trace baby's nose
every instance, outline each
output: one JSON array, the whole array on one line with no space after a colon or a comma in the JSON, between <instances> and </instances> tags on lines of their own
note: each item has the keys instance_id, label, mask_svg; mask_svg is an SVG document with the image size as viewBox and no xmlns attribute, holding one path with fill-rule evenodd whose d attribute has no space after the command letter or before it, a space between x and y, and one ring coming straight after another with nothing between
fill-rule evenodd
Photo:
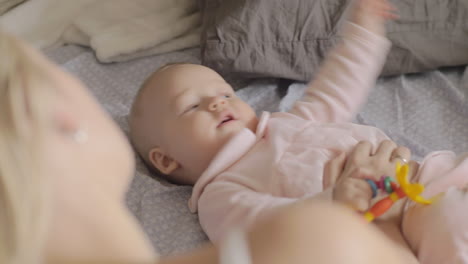
<instances>
[{"instance_id":1,"label":"baby's nose","mask_svg":"<svg viewBox=\"0 0 468 264\"><path fill-rule=\"evenodd\" d=\"M219 112L223 110L224 110L225 107L227 103L223 98L216 98L212 100L212 101L209 105L209 110L211 111L215 111Z\"/></svg>"}]
</instances>

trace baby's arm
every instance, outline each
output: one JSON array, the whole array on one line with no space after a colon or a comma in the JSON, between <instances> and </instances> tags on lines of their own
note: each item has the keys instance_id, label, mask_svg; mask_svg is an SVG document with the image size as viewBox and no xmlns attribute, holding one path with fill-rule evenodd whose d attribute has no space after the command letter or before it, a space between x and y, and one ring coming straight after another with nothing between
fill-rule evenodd
<instances>
[{"instance_id":1,"label":"baby's arm","mask_svg":"<svg viewBox=\"0 0 468 264\"><path fill-rule=\"evenodd\" d=\"M356 0L353 7L349 22L345 23L342 33L343 40L329 54L320 69L314 81L311 82L302 99L296 103L290 112L303 118L321 122L333 122L350 121L366 99L380 72L391 44L385 37L385 20L394 17L390 12L393 8L384 0Z\"/></svg>"},{"instance_id":2,"label":"baby's arm","mask_svg":"<svg viewBox=\"0 0 468 264\"><path fill-rule=\"evenodd\" d=\"M297 199L286 198L282 197L275 197L268 194L257 192L237 183L226 181L216 181L206 186L198 202L198 212L200 223L202 227L212 242L216 244L224 237L225 233L235 227L245 228L249 229L253 224L269 215L274 211L297 201Z\"/></svg>"}]
</instances>

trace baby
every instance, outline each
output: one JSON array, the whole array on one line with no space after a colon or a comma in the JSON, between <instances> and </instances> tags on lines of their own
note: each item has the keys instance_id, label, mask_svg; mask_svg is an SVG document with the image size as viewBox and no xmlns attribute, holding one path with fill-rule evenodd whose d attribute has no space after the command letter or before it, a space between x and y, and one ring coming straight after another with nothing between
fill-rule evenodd
<instances>
[{"instance_id":1,"label":"baby","mask_svg":"<svg viewBox=\"0 0 468 264\"><path fill-rule=\"evenodd\" d=\"M369 140L373 146L366 146L370 155L379 145L389 149L386 135L377 128L354 124L350 121L365 101L379 74L391 44L385 37L385 21L394 17L392 9L385 0L358 0L353 7L349 20L343 25L341 42L330 52L315 79L309 86L303 98L287 113L264 113L258 119L251 107L237 97L232 89L221 76L206 67L190 64L169 65L158 70L146 81L136 97L130 116L131 137L135 147L146 163L179 184L195 184L189 206L192 212L198 211L201 225L211 240L216 243L221 239L226 231L235 226L249 227L280 207L304 199L324 199L337 200L347 204L363 204L352 200L361 199L371 200L372 192L364 180L359 179L362 187L357 189L366 195L344 195L340 193L353 188L351 181L334 181L323 177L325 164L343 152L350 153L360 141ZM466 236L459 230L468 231L468 221L462 221L467 217L468 197L464 189L468 182L468 161L466 157L458 158L450 151L430 153L419 166L412 166L413 179L425 184L427 188L424 195L428 197L444 192L444 196L434 205L423 207L410 203L405 204L400 231L421 263L468 263ZM387 170L381 173L374 171L375 176L392 173ZM398 152L388 154L404 156ZM448 218L451 214L459 214L455 217Z\"/></svg>"}]
</instances>

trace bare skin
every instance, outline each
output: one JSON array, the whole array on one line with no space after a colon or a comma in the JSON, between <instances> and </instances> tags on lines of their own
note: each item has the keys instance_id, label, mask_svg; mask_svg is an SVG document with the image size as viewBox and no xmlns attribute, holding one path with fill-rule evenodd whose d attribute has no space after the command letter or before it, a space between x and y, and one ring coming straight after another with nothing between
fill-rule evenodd
<instances>
[{"instance_id":1,"label":"bare skin","mask_svg":"<svg viewBox=\"0 0 468 264\"><path fill-rule=\"evenodd\" d=\"M314 201L305 201L278 211L273 217L258 224L254 227L248 239L252 256L252 263L259 264L281 264L285 263L296 264L312 263L329 264L347 263L352 264L381 263L385 264L410 263L402 261L396 247L375 228L363 222L352 212L340 206ZM211 247L207 247L193 254L182 257L170 258L160 262L170 264L195 263L217 263L217 252Z\"/></svg>"}]
</instances>

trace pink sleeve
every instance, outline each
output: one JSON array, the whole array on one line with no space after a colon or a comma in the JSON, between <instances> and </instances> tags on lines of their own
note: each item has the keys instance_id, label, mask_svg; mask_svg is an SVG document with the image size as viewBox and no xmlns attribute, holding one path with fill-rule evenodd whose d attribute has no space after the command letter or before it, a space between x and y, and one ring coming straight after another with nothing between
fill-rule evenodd
<instances>
[{"instance_id":1,"label":"pink sleeve","mask_svg":"<svg viewBox=\"0 0 468 264\"><path fill-rule=\"evenodd\" d=\"M212 242L215 244L222 240L223 236L233 227L248 228L255 222L265 217L275 209L294 202L298 199L275 197L270 195L254 191L236 183L225 181L218 181L210 184L206 187L198 202L198 212L200 223L202 227Z\"/></svg>"},{"instance_id":2,"label":"pink sleeve","mask_svg":"<svg viewBox=\"0 0 468 264\"><path fill-rule=\"evenodd\" d=\"M343 40L331 51L321 67L315 79L311 82L302 99L297 102L289 112L305 119L312 120L318 122L342 122L351 121L355 114L366 99L370 90L374 87L377 78L381 71L391 44L387 39L374 34L357 25L347 22L343 31Z\"/></svg>"},{"instance_id":3,"label":"pink sleeve","mask_svg":"<svg viewBox=\"0 0 468 264\"><path fill-rule=\"evenodd\" d=\"M206 187L198 202L198 213L201 226L213 243L216 244L234 227L245 228L249 228L255 223L262 219L264 219L280 208L303 199L318 199L331 201L331 188L322 192L312 196L301 198L290 198L274 196L256 191L243 186L243 185L232 182L224 181L218 181L210 184Z\"/></svg>"}]
</instances>

